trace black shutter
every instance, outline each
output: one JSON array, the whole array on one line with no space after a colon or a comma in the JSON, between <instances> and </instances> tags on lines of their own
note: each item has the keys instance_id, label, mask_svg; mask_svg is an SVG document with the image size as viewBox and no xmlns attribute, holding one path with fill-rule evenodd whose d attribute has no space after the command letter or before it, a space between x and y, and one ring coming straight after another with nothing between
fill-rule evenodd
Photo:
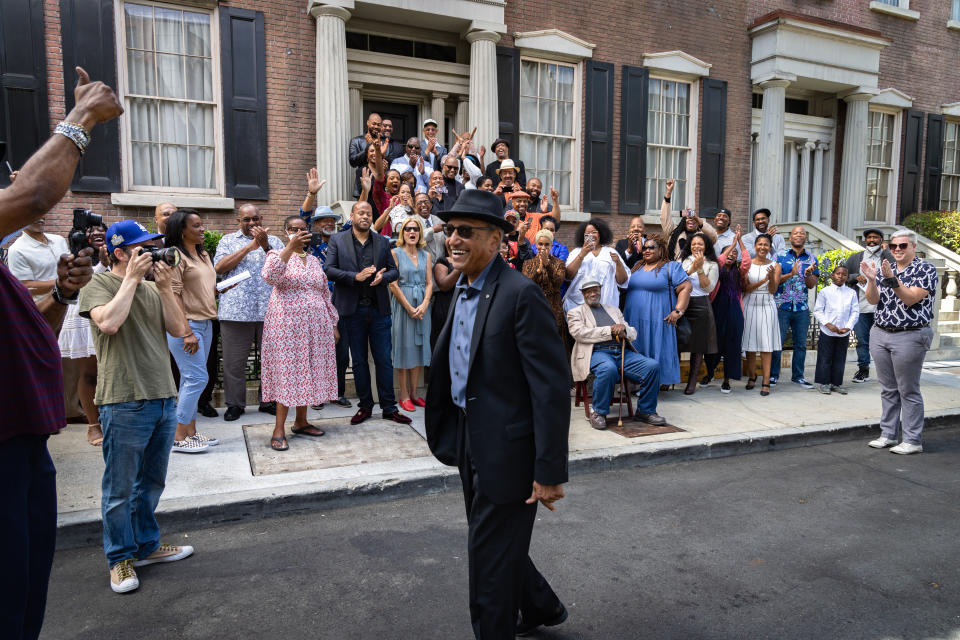
<instances>
[{"instance_id":1,"label":"black shutter","mask_svg":"<svg viewBox=\"0 0 960 640\"><path fill-rule=\"evenodd\" d=\"M496 60L497 66L499 136L507 140L514 158L518 156L520 77L520 52L516 48L501 46L497 46ZM480 142L488 147L492 147L493 139Z\"/></svg>"},{"instance_id":2,"label":"black shutter","mask_svg":"<svg viewBox=\"0 0 960 640\"><path fill-rule=\"evenodd\" d=\"M922 161L922 146L923 112L916 110L907 110L905 114L906 118L903 167L902 191L900 207L900 220L917 210L920 191L920 172Z\"/></svg>"},{"instance_id":3,"label":"black shutter","mask_svg":"<svg viewBox=\"0 0 960 640\"><path fill-rule=\"evenodd\" d=\"M588 60L586 67L585 134L584 147L585 151L584 170L584 212L607 212L611 210L613 102L614 88L614 64Z\"/></svg>"},{"instance_id":4,"label":"black shutter","mask_svg":"<svg viewBox=\"0 0 960 640\"><path fill-rule=\"evenodd\" d=\"M702 131L701 139L700 180L699 188L700 192L699 208L701 216L712 217L722 207L724 179L726 107L727 82L708 78L703 83Z\"/></svg>"},{"instance_id":5,"label":"black shutter","mask_svg":"<svg viewBox=\"0 0 960 640\"><path fill-rule=\"evenodd\" d=\"M74 89L77 78L75 67L80 66L88 73L92 81L101 81L115 89L117 85L113 0L60 0L60 6L65 106L67 113L74 107ZM92 140L79 164L71 186L74 192L116 192L121 190L121 177L119 131L119 120L115 119L107 123L98 125L91 135Z\"/></svg>"},{"instance_id":6,"label":"black shutter","mask_svg":"<svg viewBox=\"0 0 960 640\"><path fill-rule=\"evenodd\" d=\"M42 0L0 0L0 141L6 145L5 160L9 161L14 170L18 170L49 136L49 123ZM9 185L7 165L0 164L0 186Z\"/></svg>"},{"instance_id":7,"label":"black shutter","mask_svg":"<svg viewBox=\"0 0 960 640\"><path fill-rule=\"evenodd\" d=\"M264 16L263 12L220 6L221 36L225 180L227 196L245 199L268 200L267 127Z\"/></svg>"},{"instance_id":8,"label":"black shutter","mask_svg":"<svg viewBox=\"0 0 960 640\"><path fill-rule=\"evenodd\" d=\"M620 149L619 182L620 186L619 213L639 214L644 212L645 204L647 129L649 83L647 69L624 65L622 69Z\"/></svg>"},{"instance_id":9,"label":"black shutter","mask_svg":"<svg viewBox=\"0 0 960 640\"><path fill-rule=\"evenodd\" d=\"M940 193L942 166L944 127L944 115L930 113L927 118L926 155L925 160L923 209L928 210L940 210Z\"/></svg>"}]
</instances>

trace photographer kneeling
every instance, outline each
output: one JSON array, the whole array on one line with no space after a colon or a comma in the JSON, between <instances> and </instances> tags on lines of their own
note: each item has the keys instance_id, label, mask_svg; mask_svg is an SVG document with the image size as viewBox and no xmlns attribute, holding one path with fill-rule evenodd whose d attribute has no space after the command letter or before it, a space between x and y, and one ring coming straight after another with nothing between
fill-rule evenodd
<instances>
[{"instance_id":1,"label":"photographer kneeling","mask_svg":"<svg viewBox=\"0 0 960 640\"><path fill-rule=\"evenodd\" d=\"M166 332L181 337L190 331L172 288L172 269L164 259L164 251L149 251L160 234L152 234L133 219L113 224L105 233L111 271L97 274L81 292L80 315L90 319L100 371L95 398L104 435L103 454L105 463L102 500L103 544L110 568L110 588L119 593L134 590L140 585L133 566L178 560L193 554L193 547L161 544L159 528L154 513L165 484L168 461L176 427L176 391L167 354ZM143 277L152 272L154 282L145 281Z\"/></svg>"}]
</instances>

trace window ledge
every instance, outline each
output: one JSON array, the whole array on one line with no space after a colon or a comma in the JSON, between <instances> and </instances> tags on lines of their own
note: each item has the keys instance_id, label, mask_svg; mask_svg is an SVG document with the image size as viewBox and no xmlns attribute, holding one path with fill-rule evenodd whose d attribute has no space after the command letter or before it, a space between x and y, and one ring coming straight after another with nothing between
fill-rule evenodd
<instances>
[{"instance_id":1,"label":"window ledge","mask_svg":"<svg viewBox=\"0 0 960 640\"><path fill-rule=\"evenodd\" d=\"M592 214L588 212L567 210L561 208L562 222L581 222L590 220Z\"/></svg>"},{"instance_id":2,"label":"window ledge","mask_svg":"<svg viewBox=\"0 0 960 640\"><path fill-rule=\"evenodd\" d=\"M122 193L111 193L111 203L116 206L141 207L154 207L163 202L171 202L181 208L231 210L235 208L235 199L210 195L151 193L122 192Z\"/></svg>"},{"instance_id":3,"label":"window ledge","mask_svg":"<svg viewBox=\"0 0 960 640\"><path fill-rule=\"evenodd\" d=\"M960 20L954 20L950 19L952 20L948 20L946 25L948 29L960 31Z\"/></svg>"},{"instance_id":4,"label":"window ledge","mask_svg":"<svg viewBox=\"0 0 960 640\"><path fill-rule=\"evenodd\" d=\"M868 8L872 11L889 15L903 19L913 21L917 21L921 15L918 11L907 9L877 1L878 0L872 0Z\"/></svg>"}]
</instances>

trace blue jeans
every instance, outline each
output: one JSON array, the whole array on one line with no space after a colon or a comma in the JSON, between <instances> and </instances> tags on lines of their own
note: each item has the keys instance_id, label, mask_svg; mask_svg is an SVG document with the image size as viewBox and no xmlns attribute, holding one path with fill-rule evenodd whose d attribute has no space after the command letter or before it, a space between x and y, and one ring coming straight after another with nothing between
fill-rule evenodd
<instances>
[{"instance_id":1,"label":"blue jeans","mask_svg":"<svg viewBox=\"0 0 960 640\"><path fill-rule=\"evenodd\" d=\"M624 356L624 378L642 386L638 395L636 413L656 413L657 399L660 383L660 369L658 361L627 349ZM620 379L620 349L595 348L591 357L591 371L594 375L594 381L592 399L592 411L603 416L608 414L615 385Z\"/></svg>"},{"instance_id":2,"label":"blue jeans","mask_svg":"<svg viewBox=\"0 0 960 640\"><path fill-rule=\"evenodd\" d=\"M871 360L870 357L869 341L870 332L874 322L874 313L860 313L857 321L854 327L854 331L857 341L856 348L858 368L868 368Z\"/></svg>"},{"instance_id":3,"label":"blue jeans","mask_svg":"<svg viewBox=\"0 0 960 640\"><path fill-rule=\"evenodd\" d=\"M789 330L793 330L793 343L794 341L792 360L791 380L796 381L804 377L804 373L807 335L810 323L810 310L801 310L793 311L789 309L778 308L778 318L782 345L785 340ZM776 351L772 353L771 376L779 377L781 366L781 351Z\"/></svg>"},{"instance_id":4,"label":"blue jeans","mask_svg":"<svg viewBox=\"0 0 960 640\"><path fill-rule=\"evenodd\" d=\"M141 559L153 553L159 546L160 531L154 513L164 488L168 462L177 424L174 398L147 400L103 405L98 409L104 437L102 448L105 465L102 483L102 500L103 546L110 567L124 559Z\"/></svg>"},{"instance_id":5,"label":"blue jeans","mask_svg":"<svg viewBox=\"0 0 960 640\"><path fill-rule=\"evenodd\" d=\"M207 384L208 378L206 364L213 339L212 320L188 322L199 343L199 348L195 354L187 354L183 349L184 339L173 337L167 334L168 347L175 361L180 372L180 383L176 413L177 422L181 424L188 424L196 418L199 398Z\"/></svg>"},{"instance_id":6,"label":"blue jeans","mask_svg":"<svg viewBox=\"0 0 960 640\"><path fill-rule=\"evenodd\" d=\"M355 386L359 400L358 407L371 411L374 404L367 354L368 344L374 360L380 408L385 413L394 413L397 409L393 385L392 345L391 332L392 321L390 314L380 315L373 306L359 306L354 314L341 317L340 330L346 329L346 336L341 336L349 341Z\"/></svg>"}]
</instances>

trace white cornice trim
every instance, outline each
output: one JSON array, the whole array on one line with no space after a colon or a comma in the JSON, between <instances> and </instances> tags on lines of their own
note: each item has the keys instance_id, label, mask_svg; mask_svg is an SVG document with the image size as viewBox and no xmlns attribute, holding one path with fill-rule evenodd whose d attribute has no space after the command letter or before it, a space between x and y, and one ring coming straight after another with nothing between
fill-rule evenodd
<instances>
[{"instance_id":1,"label":"white cornice trim","mask_svg":"<svg viewBox=\"0 0 960 640\"><path fill-rule=\"evenodd\" d=\"M784 28L796 31L804 31L813 32L839 40L877 49L882 49L891 44L890 40L881 36L875 36L853 31L847 30L833 26L809 22L788 17L778 17L750 29L749 33L752 38L759 34L773 29Z\"/></svg>"},{"instance_id":2,"label":"white cornice trim","mask_svg":"<svg viewBox=\"0 0 960 640\"><path fill-rule=\"evenodd\" d=\"M553 57L559 56L565 59L577 61L590 58L596 45L585 41L570 34L557 29L548 29L526 32L518 32L514 34L514 46L521 50L521 55L545 55Z\"/></svg>"},{"instance_id":3,"label":"white cornice trim","mask_svg":"<svg viewBox=\"0 0 960 640\"><path fill-rule=\"evenodd\" d=\"M913 104L913 98L902 92L894 88L888 88L882 90L870 100L871 105L885 106L903 109L910 108Z\"/></svg>"},{"instance_id":4,"label":"white cornice trim","mask_svg":"<svg viewBox=\"0 0 960 640\"><path fill-rule=\"evenodd\" d=\"M680 50L666 52L650 53L645 53L643 57L643 66L648 69L658 70L674 75L679 75L690 78L704 77L709 76L709 71L712 65Z\"/></svg>"},{"instance_id":5,"label":"white cornice trim","mask_svg":"<svg viewBox=\"0 0 960 640\"><path fill-rule=\"evenodd\" d=\"M941 114L949 116L960 116L960 102L941 104Z\"/></svg>"}]
</instances>

